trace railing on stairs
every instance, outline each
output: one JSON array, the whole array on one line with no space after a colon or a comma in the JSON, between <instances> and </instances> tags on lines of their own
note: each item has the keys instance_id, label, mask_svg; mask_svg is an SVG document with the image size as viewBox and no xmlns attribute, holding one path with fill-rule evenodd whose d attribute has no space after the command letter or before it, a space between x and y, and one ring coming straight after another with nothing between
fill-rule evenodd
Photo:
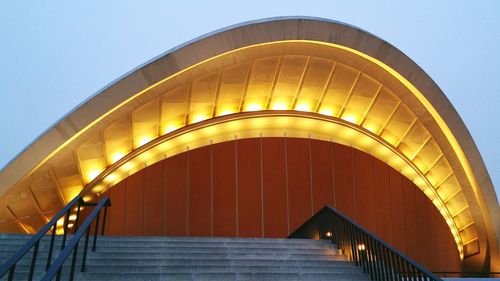
<instances>
[{"instance_id":1,"label":"railing on stairs","mask_svg":"<svg viewBox=\"0 0 500 281\"><path fill-rule=\"evenodd\" d=\"M81 271L84 271L90 227L95 218L96 219L93 246L92 250L95 251L99 223L100 211L104 207L103 221L101 235L105 234L104 233L107 209L111 204L109 198L105 197L97 203L88 203L84 201L82 195L78 195L73 199L63 208L44 226L34 235L12 256L0 267L0 279L8 273L8 281L13 280L17 263L34 247L28 277L29 281L33 280L36 264L40 257L38 253L41 239L50 232L50 242L45 269L45 274L42 280L51 280L56 274L58 281L61 277L62 265L68 256L63 256L68 251L70 252L77 246L83 232L87 230ZM62 234L62 240L60 248L60 253L52 265L52 258L55 245L55 238L57 231L57 226L60 219L64 219ZM79 229L78 225L82 208L86 206L96 206ZM76 212L76 216L73 228L73 235L66 245L66 241L70 230L70 216L72 212ZM77 249L75 249L73 256L70 280L73 280ZM44 278L51 272L57 267L56 273L49 279Z\"/></svg>"},{"instance_id":2,"label":"railing on stairs","mask_svg":"<svg viewBox=\"0 0 500 281\"><path fill-rule=\"evenodd\" d=\"M379 238L355 222L332 207L327 205L291 234L288 238L329 239L341 249L348 259L354 261L357 267L363 267L363 272L370 274L372 280L393 280L438 281L442 280L421 266L411 259L383 241Z\"/></svg>"}]
</instances>

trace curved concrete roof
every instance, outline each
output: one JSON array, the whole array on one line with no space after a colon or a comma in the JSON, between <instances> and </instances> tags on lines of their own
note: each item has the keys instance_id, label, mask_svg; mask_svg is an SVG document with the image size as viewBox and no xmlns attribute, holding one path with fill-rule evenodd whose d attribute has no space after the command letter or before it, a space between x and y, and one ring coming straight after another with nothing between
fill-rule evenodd
<instances>
[{"instance_id":1,"label":"curved concrete roof","mask_svg":"<svg viewBox=\"0 0 500 281\"><path fill-rule=\"evenodd\" d=\"M233 26L204 36L171 50L120 78L83 103L47 131L0 172L0 204L7 207L0 210L0 230L31 232L45 222L55 211L83 189L90 193L114 171L124 170L130 160L142 162L139 168L153 161L138 157L162 143L178 141L178 147L203 145L201 139L227 141L222 135L235 135L243 129L229 126L224 133L206 133L185 137L191 132L216 124L266 115L301 115L305 118L326 120L363 133L368 139L375 140L387 149L387 153L364 145L362 141L340 136L332 140L350 144L383 160L414 181L439 208L455 237L459 250L474 255L467 259L472 263L484 261L488 250L492 260L499 260L500 228L500 212L493 186L478 150L464 124L446 97L429 76L410 59L390 44L364 31L342 23L317 18L273 18ZM327 138L327 133L302 128L290 123L286 132L305 137ZM244 135L250 138L256 134L274 135L277 129L261 124L259 130ZM181 151L170 148L160 153L170 156Z\"/></svg>"}]
</instances>

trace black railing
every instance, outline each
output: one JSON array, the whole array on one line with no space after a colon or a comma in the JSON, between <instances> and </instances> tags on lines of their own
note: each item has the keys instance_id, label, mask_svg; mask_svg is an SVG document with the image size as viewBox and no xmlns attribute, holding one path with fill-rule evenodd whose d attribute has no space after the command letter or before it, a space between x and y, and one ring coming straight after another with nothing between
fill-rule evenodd
<instances>
[{"instance_id":1,"label":"black railing","mask_svg":"<svg viewBox=\"0 0 500 281\"><path fill-rule=\"evenodd\" d=\"M104 225L106 218L107 207L110 206L109 198L106 197L99 202L99 204L91 203L86 203L80 194L73 199L63 208L45 225L12 256L0 267L0 279L8 273L8 281L12 281L13 280L17 263L34 247L28 277L29 281L33 280L34 273L37 262L40 258L38 254L41 239L49 232L51 236L48 250L47 261L44 268L46 272L54 266L51 264L55 243L55 237L57 230L58 221L64 217L64 222L62 228L62 240L60 248L62 254L68 247L66 244L67 237L69 233L69 229L73 227L73 233L79 233L78 225L80 217L80 212L83 206L98 206L101 202L105 201L105 206L103 222L102 235L104 232ZM73 211L76 217L72 227L70 225L70 216ZM94 236L94 242L93 251L95 249L98 221L97 219L96 228L96 232ZM83 224L89 224L93 221L88 222L91 217L90 215ZM96 207L92 213L98 208ZM74 236L70 242L74 240ZM56 261L60 258L58 257Z\"/></svg>"},{"instance_id":2,"label":"black railing","mask_svg":"<svg viewBox=\"0 0 500 281\"><path fill-rule=\"evenodd\" d=\"M104 208L104 212L101 235L104 234L107 209L110 204L109 197L106 196L99 201L83 223L70 240L65 248L60 253L54 262L42 278L41 281L49 281L56 277L56 281L61 280L62 267L71 253L73 253L71 263L69 281L73 280L77 258L78 249L78 245L84 233L85 233L85 240L83 249L83 253L80 271L83 272L85 271L86 260L91 226L95 218L94 237L92 251L96 250L97 235L98 233L101 209Z\"/></svg>"},{"instance_id":3,"label":"black railing","mask_svg":"<svg viewBox=\"0 0 500 281\"><path fill-rule=\"evenodd\" d=\"M356 265L363 268L363 272L370 274L372 280L413 280L440 281L441 279L398 251L358 224L335 209L329 206L326 206L317 213L288 237L291 238L329 239L341 249L348 259L354 261Z\"/></svg>"}]
</instances>

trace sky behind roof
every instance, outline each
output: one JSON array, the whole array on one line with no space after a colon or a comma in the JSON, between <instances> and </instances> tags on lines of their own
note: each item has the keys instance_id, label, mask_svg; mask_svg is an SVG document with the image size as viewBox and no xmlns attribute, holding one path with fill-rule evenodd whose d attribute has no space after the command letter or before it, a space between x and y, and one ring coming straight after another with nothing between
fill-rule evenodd
<instances>
[{"instance_id":1,"label":"sky behind roof","mask_svg":"<svg viewBox=\"0 0 500 281\"><path fill-rule=\"evenodd\" d=\"M340 21L359 27L389 42L411 58L430 75L448 97L461 116L478 146L494 184L498 196L500 190L500 1L398 1L253 1L127 1L69 1L0 1L0 132L0 168L5 165L39 135L76 106L116 79L137 66L180 44L217 29L250 20L279 16L315 16Z\"/></svg>"}]
</instances>

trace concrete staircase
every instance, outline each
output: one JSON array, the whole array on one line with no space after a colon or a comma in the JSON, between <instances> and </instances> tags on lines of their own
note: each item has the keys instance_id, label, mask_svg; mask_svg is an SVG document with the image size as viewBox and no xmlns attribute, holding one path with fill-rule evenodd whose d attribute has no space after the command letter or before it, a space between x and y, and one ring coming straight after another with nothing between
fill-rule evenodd
<instances>
[{"instance_id":1,"label":"concrete staircase","mask_svg":"<svg viewBox=\"0 0 500 281\"><path fill-rule=\"evenodd\" d=\"M369 276L351 262L347 261L329 241L321 241L297 239L239 238L195 238L173 237L99 237L96 253L89 251L86 272L80 274L78 266L74 280L370 280ZM4 262L29 239L30 235L12 235L0 234L0 263ZM39 252L39 260L36 267L34 280L38 280L43 275L48 250L49 236L41 241ZM17 264L15 280L27 280L31 256L30 252ZM63 280L67 280L70 264L68 259L63 270ZM77 266L80 265L83 244L79 246ZM61 237L57 237L56 246L60 246ZM8 280L5 275L1 280Z\"/></svg>"}]
</instances>

